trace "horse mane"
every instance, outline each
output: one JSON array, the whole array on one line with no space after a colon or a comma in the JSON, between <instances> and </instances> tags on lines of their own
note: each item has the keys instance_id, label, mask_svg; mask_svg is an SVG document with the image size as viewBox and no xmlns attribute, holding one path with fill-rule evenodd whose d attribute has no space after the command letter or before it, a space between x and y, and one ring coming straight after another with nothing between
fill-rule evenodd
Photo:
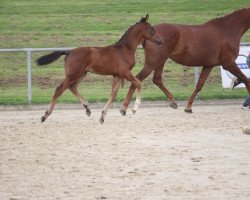
<instances>
[{"instance_id":1,"label":"horse mane","mask_svg":"<svg viewBox=\"0 0 250 200\"><path fill-rule=\"evenodd\" d=\"M126 39L128 35L128 34L140 21L136 23L128 28L127 30L121 37L118 41L114 43L114 46L119 46L123 44L123 43Z\"/></svg>"},{"instance_id":2,"label":"horse mane","mask_svg":"<svg viewBox=\"0 0 250 200\"><path fill-rule=\"evenodd\" d=\"M236 10L233 12L221 17L215 18L207 22L208 23L215 23L228 18L233 17L240 14L244 13L246 11L250 11L250 8L245 8L247 7Z\"/></svg>"}]
</instances>

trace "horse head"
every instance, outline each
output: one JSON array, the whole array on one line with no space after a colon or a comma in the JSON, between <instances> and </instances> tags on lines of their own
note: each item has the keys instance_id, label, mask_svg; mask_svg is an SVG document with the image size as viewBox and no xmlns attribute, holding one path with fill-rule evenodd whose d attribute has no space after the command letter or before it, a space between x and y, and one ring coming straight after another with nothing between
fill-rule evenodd
<instances>
[{"instance_id":1,"label":"horse head","mask_svg":"<svg viewBox=\"0 0 250 200\"><path fill-rule=\"evenodd\" d=\"M141 35L141 41L143 42L145 40L149 40L153 42L158 45L161 45L163 43L162 38L160 34L156 32L152 25L148 22L149 17L148 13L145 17L142 17L139 23L140 25L141 23L142 28L139 34Z\"/></svg>"}]
</instances>

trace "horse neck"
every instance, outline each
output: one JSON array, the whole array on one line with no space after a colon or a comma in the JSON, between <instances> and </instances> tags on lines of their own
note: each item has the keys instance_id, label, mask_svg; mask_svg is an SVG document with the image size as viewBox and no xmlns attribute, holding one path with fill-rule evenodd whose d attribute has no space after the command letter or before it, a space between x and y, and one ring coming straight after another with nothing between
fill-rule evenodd
<instances>
[{"instance_id":1,"label":"horse neck","mask_svg":"<svg viewBox=\"0 0 250 200\"><path fill-rule=\"evenodd\" d=\"M224 23L227 28L227 31L229 31L233 33L234 35L240 39L245 32L250 28L250 8L246 9L243 9L235 12L229 15L222 18L222 22Z\"/></svg>"},{"instance_id":2,"label":"horse neck","mask_svg":"<svg viewBox=\"0 0 250 200\"><path fill-rule=\"evenodd\" d=\"M118 45L121 45L133 53L135 53L136 50L138 45L140 42L141 41L140 37L141 33L140 35L140 30L139 30L135 27L134 27L126 33L126 35L121 38L121 41L119 41Z\"/></svg>"}]
</instances>

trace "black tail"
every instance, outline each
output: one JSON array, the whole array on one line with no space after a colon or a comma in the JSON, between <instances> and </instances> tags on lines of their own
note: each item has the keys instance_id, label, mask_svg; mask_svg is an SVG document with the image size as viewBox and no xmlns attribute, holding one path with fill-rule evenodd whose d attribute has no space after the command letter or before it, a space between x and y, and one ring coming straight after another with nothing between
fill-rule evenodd
<instances>
[{"instance_id":1,"label":"black tail","mask_svg":"<svg viewBox=\"0 0 250 200\"><path fill-rule=\"evenodd\" d=\"M68 51L55 51L55 52L45 55L37 59L37 65L46 65L51 63L55 61L61 57L63 55L67 55L68 53Z\"/></svg>"}]
</instances>

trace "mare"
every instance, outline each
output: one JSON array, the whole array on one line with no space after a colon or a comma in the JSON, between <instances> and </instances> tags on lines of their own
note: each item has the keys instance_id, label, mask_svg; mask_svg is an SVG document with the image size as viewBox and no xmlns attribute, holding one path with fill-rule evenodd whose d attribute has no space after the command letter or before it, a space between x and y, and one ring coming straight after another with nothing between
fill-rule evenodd
<instances>
[{"instance_id":1,"label":"mare","mask_svg":"<svg viewBox=\"0 0 250 200\"><path fill-rule=\"evenodd\" d=\"M197 94L202 88L213 67L220 65L242 81L245 85L250 96L250 84L246 77L237 66L235 61L238 55L241 36L250 28L250 8L243 8L223 17L217 18L200 25L182 25L166 23L159 24L154 26L155 30L163 37L163 44L157 48L154 44L149 41L145 41L143 45L145 53L145 61L144 68L135 76L142 82L154 70L153 81L165 94L170 102L170 106L177 109L177 104L173 96L163 84L162 75L165 62L169 58L175 62L187 66L203 66L195 90L189 98L186 106L184 110L188 113L192 113L192 104ZM121 114L125 115L126 111L135 89L135 85L131 84L130 88L126 97L120 110Z\"/></svg>"},{"instance_id":2,"label":"mare","mask_svg":"<svg viewBox=\"0 0 250 200\"><path fill-rule=\"evenodd\" d=\"M52 112L58 98L67 88L76 96L86 109L86 113L89 117L91 113L89 106L89 104L79 93L77 88L81 79L82 79L90 72L101 75L113 75L112 91L111 95L101 114L100 123L103 123L108 110L112 103L115 99L120 85L123 79L125 79L133 83L138 91L136 101L133 110L136 111L141 101L141 82L131 73L131 69L135 66L135 54L138 44L145 40L149 40L158 45L162 44L161 36L157 33L148 21L148 14L138 22L129 28L117 43L109 46L101 47L81 47L68 51L57 51L41 57L37 60L37 65L44 65L49 64L60 58L62 55L66 55L64 60L65 78L61 84L57 87L55 91L49 107L41 118L41 122L44 122Z\"/></svg>"}]
</instances>

